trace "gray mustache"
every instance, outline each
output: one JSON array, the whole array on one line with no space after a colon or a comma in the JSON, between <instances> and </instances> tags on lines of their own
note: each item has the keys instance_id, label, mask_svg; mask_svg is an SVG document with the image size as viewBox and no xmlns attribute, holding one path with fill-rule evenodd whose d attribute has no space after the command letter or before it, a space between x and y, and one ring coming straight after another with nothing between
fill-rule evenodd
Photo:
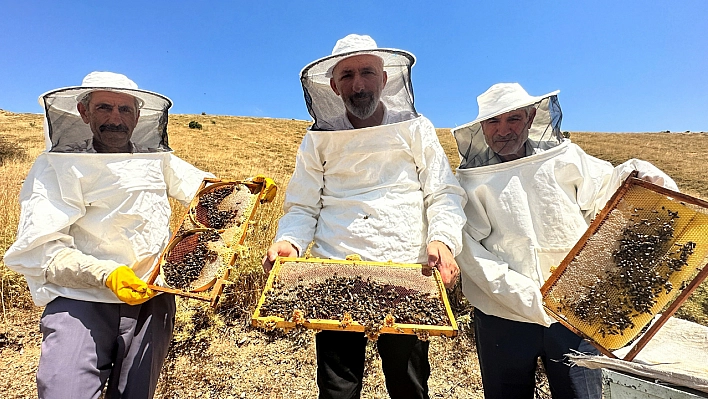
<instances>
[{"instance_id":1,"label":"gray mustache","mask_svg":"<svg viewBox=\"0 0 708 399\"><path fill-rule=\"evenodd\" d=\"M351 98L356 100L373 98L373 97L372 93L364 92L360 92L362 93L356 93L351 96Z\"/></svg>"},{"instance_id":2,"label":"gray mustache","mask_svg":"<svg viewBox=\"0 0 708 399\"><path fill-rule=\"evenodd\" d=\"M102 132L106 131L109 132L123 132L127 134L128 130L127 126L123 125L118 125L108 124L106 125L101 125L98 129Z\"/></svg>"}]
</instances>

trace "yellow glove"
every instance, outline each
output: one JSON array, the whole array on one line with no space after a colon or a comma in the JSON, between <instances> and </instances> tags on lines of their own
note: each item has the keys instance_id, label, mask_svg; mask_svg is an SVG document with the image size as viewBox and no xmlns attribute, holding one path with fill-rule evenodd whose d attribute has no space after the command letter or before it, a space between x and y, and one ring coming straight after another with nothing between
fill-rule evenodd
<instances>
[{"instance_id":1,"label":"yellow glove","mask_svg":"<svg viewBox=\"0 0 708 399\"><path fill-rule=\"evenodd\" d=\"M106 282L106 286L122 301L130 305L137 305L145 302L157 294L157 292L149 288L147 284L136 276L132 269L127 266L120 266L108 275Z\"/></svg>"},{"instance_id":2,"label":"yellow glove","mask_svg":"<svg viewBox=\"0 0 708 399\"><path fill-rule=\"evenodd\" d=\"M277 191L277 187L273 179L267 177L259 174L251 180L255 183L263 183L263 193L261 202L264 203L272 201L276 195Z\"/></svg>"}]
</instances>

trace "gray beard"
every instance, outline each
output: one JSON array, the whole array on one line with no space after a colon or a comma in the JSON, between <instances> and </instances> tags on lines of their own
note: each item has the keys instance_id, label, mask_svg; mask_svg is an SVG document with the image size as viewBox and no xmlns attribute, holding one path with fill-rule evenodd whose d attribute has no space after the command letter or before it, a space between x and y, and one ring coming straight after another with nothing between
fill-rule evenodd
<instances>
[{"instance_id":1,"label":"gray beard","mask_svg":"<svg viewBox=\"0 0 708 399\"><path fill-rule=\"evenodd\" d=\"M358 104L353 101L351 96L345 99L344 102L346 109L353 115L361 120L365 120L371 117L375 112L379 103L379 96L374 93L366 93L368 99L363 105L360 100Z\"/></svg>"}]
</instances>

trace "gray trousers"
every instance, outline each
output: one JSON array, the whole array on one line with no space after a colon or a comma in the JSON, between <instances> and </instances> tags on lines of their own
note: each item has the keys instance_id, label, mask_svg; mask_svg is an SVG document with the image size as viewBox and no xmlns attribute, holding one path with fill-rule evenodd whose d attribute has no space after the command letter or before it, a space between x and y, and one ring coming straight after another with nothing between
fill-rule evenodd
<instances>
[{"instance_id":1,"label":"gray trousers","mask_svg":"<svg viewBox=\"0 0 708 399\"><path fill-rule=\"evenodd\" d=\"M58 297L47 305L40 321L40 329L43 335L37 378L38 398L56 399L61 398L98 398L105 386L105 398L152 398L163 362L167 354L173 331L175 311L175 300L173 295L161 294L140 305L112 304L81 301Z\"/></svg>"}]
</instances>

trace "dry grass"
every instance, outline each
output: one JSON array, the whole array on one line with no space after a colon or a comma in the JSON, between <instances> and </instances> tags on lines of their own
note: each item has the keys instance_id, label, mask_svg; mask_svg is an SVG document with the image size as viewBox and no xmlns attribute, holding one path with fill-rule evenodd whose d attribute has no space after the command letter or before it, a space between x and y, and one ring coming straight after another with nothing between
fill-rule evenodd
<instances>
[{"instance_id":1,"label":"dry grass","mask_svg":"<svg viewBox=\"0 0 708 399\"><path fill-rule=\"evenodd\" d=\"M0 207L3 211L5 222L0 225L0 250L3 254L14 240L19 219L19 205L17 198L22 183L29 170L32 162L44 149L42 119L40 115L6 113L0 110L0 177ZM17 313L9 312L9 307L26 309L33 307L31 299L28 295L24 278L8 270L3 263L0 267L0 299L2 299L3 325L9 324Z\"/></svg>"},{"instance_id":2,"label":"dry grass","mask_svg":"<svg viewBox=\"0 0 708 399\"><path fill-rule=\"evenodd\" d=\"M604 133L578 133L572 132L571 140L582 147L586 152L596 157L610 161L614 166L632 158L636 158L649 161L672 177L676 182L681 190L687 194L704 198L708 198L708 175L704 172L707 164L705 158L708 153L708 133L624 133L620 134Z\"/></svg>"},{"instance_id":3,"label":"dry grass","mask_svg":"<svg viewBox=\"0 0 708 399\"><path fill-rule=\"evenodd\" d=\"M284 191L294 168L295 154L308 123L304 121L204 115L172 115L169 126L171 145L177 156L220 177L238 179L260 174L272 177L279 186L279 192L273 204L262 206L257 215L257 222L247 239L251 254L238 261L239 270L217 309L213 310L198 301L180 300L174 341L159 384L157 398L199 398L282 397L311 398L316 397L314 343L311 332L265 333L248 327L249 318L264 282L260 267L261 257L273 238L282 209ZM708 199L708 177L693 171L702 171L704 163L697 155L708 151L708 135L608 135L596 133L572 133L571 138L593 155L618 163L632 157L647 159L674 176L682 189ZM36 326L41 310L33 307L23 278L1 265L3 319L0 328L0 368L5 370L0 378L0 391L11 394L2 397L35 397L34 378L41 337ZM21 183L35 157L44 149L41 115L15 114L0 111L0 203L7 220L0 228L0 248L3 253L14 240L19 213L17 197ZM456 290L451 296L462 327L460 337L453 339L432 338L430 356L433 372L430 382L431 396L450 398L481 397L481 384L467 306ZM370 344L363 398L386 398L380 362ZM448 129L438 129L440 140L453 164L458 161L454 140ZM175 202L172 223L174 229L185 211ZM202 124L202 130L188 129L190 120ZM703 305L708 314L708 302L696 304L697 313Z\"/></svg>"}]
</instances>

